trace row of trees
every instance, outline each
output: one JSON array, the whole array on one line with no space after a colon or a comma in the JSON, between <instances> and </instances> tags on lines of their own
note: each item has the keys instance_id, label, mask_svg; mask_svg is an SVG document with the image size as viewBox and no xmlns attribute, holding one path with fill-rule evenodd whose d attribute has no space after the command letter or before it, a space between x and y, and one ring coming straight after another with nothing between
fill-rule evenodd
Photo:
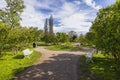
<instances>
[{"instance_id":1,"label":"row of trees","mask_svg":"<svg viewBox=\"0 0 120 80\"><path fill-rule=\"evenodd\" d=\"M100 50L105 54L109 54L113 56L115 60L120 60L120 41L119 43L120 39L120 1L118 0L115 4L108 7L107 8L103 8L99 10L99 13L98 13L96 18L92 24L92 27L90 28L90 32L87 33L85 37L88 42L88 44L92 45L90 46L95 45L96 49Z\"/></svg>"},{"instance_id":2,"label":"row of trees","mask_svg":"<svg viewBox=\"0 0 120 80\"><path fill-rule=\"evenodd\" d=\"M14 54L15 53L19 50L20 50L25 47L29 45L31 43L35 41L39 41L43 35L43 33L44 35L43 30L39 30L38 28L34 27L26 28L28 27L22 27L19 22L20 22L21 18L20 19L20 15L23 11L23 10L25 7L23 0L5 0L7 4L8 5L4 8L0 10L0 55L2 51L7 49L8 50L12 50Z\"/></svg>"},{"instance_id":3,"label":"row of trees","mask_svg":"<svg viewBox=\"0 0 120 80\"><path fill-rule=\"evenodd\" d=\"M43 37L43 41L47 42L45 43L50 43L55 44L69 42L74 42L78 40L78 39L77 35L75 31L70 31L68 34L63 32L59 32L55 34L45 34L44 39Z\"/></svg>"},{"instance_id":4,"label":"row of trees","mask_svg":"<svg viewBox=\"0 0 120 80\"><path fill-rule=\"evenodd\" d=\"M70 31L68 34L66 33L59 32L55 34L53 32L53 19L51 15L49 23L51 28L50 29L50 34L46 34L46 29L44 34L43 30L39 30L39 29L35 27L31 27L27 28L28 27L22 27L19 22L20 22L21 18L20 16L23 11L23 10L25 7L23 0L5 0L7 4L8 5L4 8L0 10L0 54L3 50L10 49L8 50L13 50L14 54L15 53L19 50L27 46L29 46L29 44L37 41L42 41L40 40L47 42L45 43L50 43L55 44L67 42L74 42L78 40L78 37L76 32L74 31Z\"/></svg>"},{"instance_id":5,"label":"row of trees","mask_svg":"<svg viewBox=\"0 0 120 80\"><path fill-rule=\"evenodd\" d=\"M21 50L28 46L32 45L30 44L36 41L41 41L41 37L42 39L44 32L43 34L43 30L39 30L38 28L34 27L26 28L28 27L20 27L13 29L11 29L11 27L7 25L6 25L2 22L0 22L0 53L4 50L12 50L14 54L18 52L18 50Z\"/></svg>"},{"instance_id":6,"label":"row of trees","mask_svg":"<svg viewBox=\"0 0 120 80\"><path fill-rule=\"evenodd\" d=\"M52 28L50 28L51 33L49 34L44 33L43 30L39 30L39 29L35 27L31 27L27 28L28 27L22 27L19 22L20 22L21 18L20 16L23 11L23 10L25 7L23 0L5 0L7 4L8 5L4 8L0 10L0 21L1 19L0 24L0 53L4 50L8 49L13 51L13 53L15 53L19 50L23 50L21 49L23 48L30 45L30 43L33 43L34 42L43 40L44 41L47 43L50 43L55 44L67 42L71 41L72 42L76 40L77 36L76 32L74 31L70 31L69 34L64 33L60 32L56 33L56 35L53 33ZM53 26L53 19L51 15L50 22L50 27L54 27Z\"/></svg>"}]
</instances>

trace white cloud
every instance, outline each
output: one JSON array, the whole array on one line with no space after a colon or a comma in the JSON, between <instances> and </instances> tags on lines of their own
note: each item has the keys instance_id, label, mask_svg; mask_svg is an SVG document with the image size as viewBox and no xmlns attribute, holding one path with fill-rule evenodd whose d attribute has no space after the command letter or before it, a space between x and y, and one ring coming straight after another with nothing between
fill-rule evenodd
<instances>
[{"instance_id":1,"label":"white cloud","mask_svg":"<svg viewBox=\"0 0 120 80\"><path fill-rule=\"evenodd\" d=\"M41 29L42 29L42 28L44 24L44 20L46 16L44 14L40 13L39 12L35 10L34 6L39 3L36 1L38 0L27 1L29 0L24 0L26 8L25 7L24 11L21 16L22 17L22 21L21 22L22 26L33 26L38 27ZM38 26L42 26L40 27Z\"/></svg>"},{"instance_id":2,"label":"white cloud","mask_svg":"<svg viewBox=\"0 0 120 80\"><path fill-rule=\"evenodd\" d=\"M60 24L61 22L61 27L59 28L58 26L56 29L58 28L59 32L60 31L66 32L64 31L68 32L72 30L77 32L82 31L89 31L90 25L91 27L91 22L87 22L86 20L90 18L90 16L87 16L87 13L85 12L80 11L80 12L72 14L72 15L62 18L61 17ZM89 12L88 13L89 15ZM91 18L92 18L93 17L91 17Z\"/></svg>"},{"instance_id":3,"label":"white cloud","mask_svg":"<svg viewBox=\"0 0 120 80\"><path fill-rule=\"evenodd\" d=\"M103 7L100 6L98 4L97 6L94 0L84 0L85 3L89 6L90 6L95 9L98 10Z\"/></svg>"},{"instance_id":4,"label":"white cloud","mask_svg":"<svg viewBox=\"0 0 120 80\"><path fill-rule=\"evenodd\" d=\"M79 33L80 31L84 31L85 32L89 31L90 25L91 27L91 22L87 21L88 20L93 20L95 17L95 15L91 15L91 13L95 11L91 10L80 10L78 6L73 3L64 3L62 7L61 6L61 10L58 11L56 15L55 13L55 17L56 17L61 20L59 20L61 26L59 27L55 27L55 31L69 32L69 31L73 30Z\"/></svg>"},{"instance_id":5,"label":"white cloud","mask_svg":"<svg viewBox=\"0 0 120 80\"><path fill-rule=\"evenodd\" d=\"M4 8L6 5L6 4L5 0L0 0L0 9Z\"/></svg>"},{"instance_id":6,"label":"white cloud","mask_svg":"<svg viewBox=\"0 0 120 80\"><path fill-rule=\"evenodd\" d=\"M24 11L21 16L22 18L21 25L24 26L32 26L39 27L39 29L43 29L44 25L45 18L49 18L49 15L45 15L47 14L41 12L40 10L36 10L36 6L39 9L40 8L53 10L51 11L54 11L49 14L53 14L53 17L59 19L59 25L61 26L58 26L54 27L55 32L61 31L62 32L68 32L72 30L73 30L79 33L81 32L85 32L88 31L91 25L91 22L87 21L88 20L93 20L95 17L95 15L92 15L90 14L94 12L94 10L86 10L88 9L82 10L80 9L79 4L80 6L82 2L80 1L75 0L74 2L68 2L65 0L61 0L62 2L63 3L59 6L56 6L60 3L56 1L58 0L50 0L52 1L47 0L43 0L39 2L37 1L39 0L24 0L24 1L26 8L25 7ZM96 6L95 2L92 0L85 0L85 3L93 8L98 10L100 7L101 6ZM4 0L1 0L3 5L1 7L1 1L0 4L0 8L5 6L5 4ZM50 6L53 5L55 6Z\"/></svg>"},{"instance_id":7,"label":"white cloud","mask_svg":"<svg viewBox=\"0 0 120 80\"><path fill-rule=\"evenodd\" d=\"M77 10L78 8L74 5L76 4L66 2L62 5L64 6L61 6L60 10L58 10L58 11L54 13L55 17L63 18L71 15L75 13Z\"/></svg>"},{"instance_id":8,"label":"white cloud","mask_svg":"<svg viewBox=\"0 0 120 80\"><path fill-rule=\"evenodd\" d=\"M74 1L75 4L80 5L82 3L79 1Z\"/></svg>"}]
</instances>

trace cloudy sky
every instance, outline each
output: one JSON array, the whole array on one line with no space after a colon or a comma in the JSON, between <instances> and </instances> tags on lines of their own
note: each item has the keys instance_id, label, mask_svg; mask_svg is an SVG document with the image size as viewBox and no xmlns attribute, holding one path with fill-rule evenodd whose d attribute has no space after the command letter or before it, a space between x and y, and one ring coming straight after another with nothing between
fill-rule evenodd
<instances>
[{"instance_id":1,"label":"cloudy sky","mask_svg":"<svg viewBox=\"0 0 120 80\"><path fill-rule=\"evenodd\" d=\"M54 31L57 32L68 32L72 30L78 32L76 33L81 33L81 32L85 33L85 32L89 31L90 25L91 27L91 22L95 19L96 15L96 14L100 8L106 7L110 5L115 3L115 0L24 0L24 1L26 8L25 7L24 11L21 16L22 17L22 21L20 22L22 26L34 26L40 28L38 29L43 29L44 25L45 19L50 17L51 13L53 15L54 19ZM5 7L6 5L5 1L4 0L0 0L0 9Z\"/></svg>"}]
</instances>

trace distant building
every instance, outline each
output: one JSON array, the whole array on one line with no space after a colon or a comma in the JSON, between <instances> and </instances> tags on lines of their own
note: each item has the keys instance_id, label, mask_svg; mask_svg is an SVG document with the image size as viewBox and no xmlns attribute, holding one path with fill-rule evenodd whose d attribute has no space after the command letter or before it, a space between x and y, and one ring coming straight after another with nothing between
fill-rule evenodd
<instances>
[{"instance_id":1,"label":"distant building","mask_svg":"<svg viewBox=\"0 0 120 80\"><path fill-rule=\"evenodd\" d=\"M53 32L53 16L52 15L50 16L49 20L48 19L45 20L45 24L44 24L44 32L45 32L45 34L48 34L49 33L49 34L53 34L54 32ZM48 21L49 21L49 22Z\"/></svg>"},{"instance_id":2,"label":"distant building","mask_svg":"<svg viewBox=\"0 0 120 80\"><path fill-rule=\"evenodd\" d=\"M48 22L46 18L44 26L44 30L45 34L48 34Z\"/></svg>"},{"instance_id":3,"label":"distant building","mask_svg":"<svg viewBox=\"0 0 120 80\"><path fill-rule=\"evenodd\" d=\"M52 34L53 34L53 16L51 15L49 19L49 33Z\"/></svg>"}]
</instances>

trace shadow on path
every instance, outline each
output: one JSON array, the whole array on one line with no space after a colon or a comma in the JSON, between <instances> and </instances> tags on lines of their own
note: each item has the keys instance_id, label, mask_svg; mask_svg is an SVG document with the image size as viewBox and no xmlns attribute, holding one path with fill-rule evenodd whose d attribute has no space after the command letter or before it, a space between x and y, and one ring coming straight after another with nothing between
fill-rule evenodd
<instances>
[{"instance_id":1,"label":"shadow on path","mask_svg":"<svg viewBox=\"0 0 120 80\"><path fill-rule=\"evenodd\" d=\"M50 57L50 60L45 60L43 63L34 65L28 68L21 74L20 74L14 79L12 80L77 80L77 69L76 71L77 67L77 63L79 59L80 55L78 55L67 53L62 53L64 54L52 55L54 56Z\"/></svg>"}]
</instances>

